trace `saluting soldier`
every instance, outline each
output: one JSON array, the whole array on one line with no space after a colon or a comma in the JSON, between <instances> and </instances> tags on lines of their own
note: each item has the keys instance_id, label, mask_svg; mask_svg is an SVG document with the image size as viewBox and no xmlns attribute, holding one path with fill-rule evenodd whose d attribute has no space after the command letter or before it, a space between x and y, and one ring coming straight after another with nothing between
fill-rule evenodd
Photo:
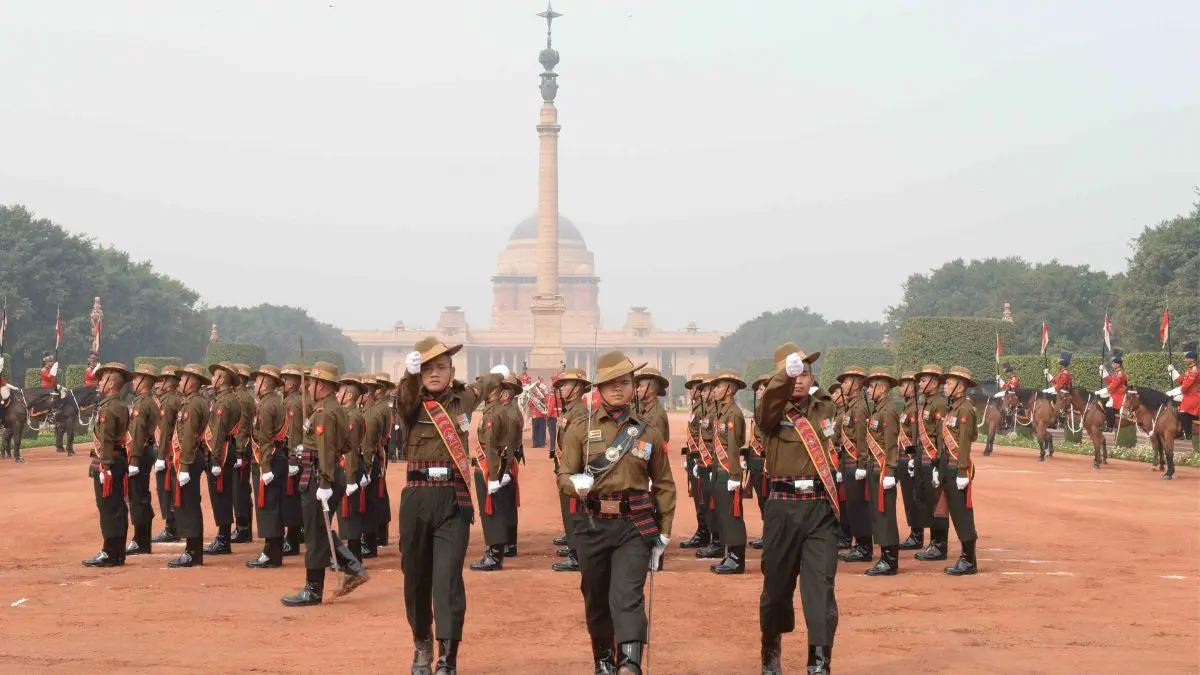
<instances>
[{"instance_id":1,"label":"saluting soldier","mask_svg":"<svg viewBox=\"0 0 1200 675\"><path fill-rule=\"evenodd\" d=\"M928 364L917 374L919 387L922 397L918 405L916 420L916 437L917 449L907 471L915 478L918 521L916 525L922 529L929 528L930 532L929 546L914 556L918 561L939 561L947 559L948 517L937 509L939 490L933 479L940 452L940 441L943 419L949 410L949 406L940 389L944 376L942 368L935 364Z\"/></svg>"},{"instance_id":2,"label":"saluting soldier","mask_svg":"<svg viewBox=\"0 0 1200 675\"><path fill-rule=\"evenodd\" d=\"M477 498L480 504L482 527L487 548L482 559L469 567L475 571L496 571L502 569L505 548L509 535L507 525L510 514L511 477L508 471L510 459L508 443L513 434L509 427L512 421L500 400L503 383L503 374L492 372L480 378L477 383L480 397L483 401L477 433L478 446L472 462Z\"/></svg>"},{"instance_id":3,"label":"saluting soldier","mask_svg":"<svg viewBox=\"0 0 1200 675\"><path fill-rule=\"evenodd\" d=\"M204 551L211 555L222 555L231 554L231 532L234 520L233 494L236 488L237 479L234 473L239 454L236 442L241 412L239 377L233 364L227 361L210 365L209 369L215 394L208 419L208 426L205 440L210 448L208 489L214 520L218 528L218 533Z\"/></svg>"},{"instance_id":4,"label":"saluting soldier","mask_svg":"<svg viewBox=\"0 0 1200 675\"><path fill-rule=\"evenodd\" d=\"M702 373L691 375L685 383L685 390L690 391L691 413L687 429L686 443L680 450L686 457L685 466L687 481L687 490L692 499L696 514L697 529L691 538L680 543L682 549L706 549L712 542L712 532L709 526L710 516L705 498L700 473L708 466L703 457L710 456L707 447L703 444L701 434L702 421L705 414L705 403L699 386L709 375Z\"/></svg>"},{"instance_id":5,"label":"saluting soldier","mask_svg":"<svg viewBox=\"0 0 1200 675\"><path fill-rule=\"evenodd\" d=\"M866 424L866 451L869 455L869 473L867 479L872 534L880 549L880 560L865 572L870 576L889 576L898 573L899 535L896 518L896 471L899 455L898 439L900 428L899 417L887 393L899 383L886 368L873 368L863 384L874 407Z\"/></svg>"},{"instance_id":6,"label":"saluting soldier","mask_svg":"<svg viewBox=\"0 0 1200 675\"><path fill-rule=\"evenodd\" d=\"M265 539L263 549L258 557L245 563L251 569L279 568L282 564L284 527L282 510L287 481L288 455L287 438L289 423L281 396L276 392L282 381L280 369L273 365L263 363L251 376L257 399L252 436L253 472L256 500L255 504L259 535Z\"/></svg>"},{"instance_id":7,"label":"saluting soldier","mask_svg":"<svg viewBox=\"0 0 1200 675\"><path fill-rule=\"evenodd\" d=\"M743 466L740 451L745 442L745 417L735 398L736 393L747 386L736 370L724 369L712 374L712 405L713 451L715 462L713 466L713 488L714 516L717 520L723 546L728 546L728 552L720 563L709 566L712 572L723 575L745 573L746 528L743 516L742 493Z\"/></svg>"},{"instance_id":8,"label":"saluting soldier","mask_svg":"<svg viewBox=\"0 0 1200 675\"><path fill-rule=\"evenodd\" d=\"M101 551L92 559L82 561L84 565L90 567L114 567L125 563L125 542L128 531L128 509L125 501L126 477L129 467L126 444L129 420L129 410L120 398L121 391L130 374L127 368L120 362L106 363L100 370L98 392L102 399L96 412L97 421L93 429L93 446L90 473L92 477L103 542Z\"/></svg>"},{"instance_id":9,"label":"saluting soldier","mask_svg":"<svg viewBox=\"0 0 1200 675\"><path fill-rule=\"evenodd\" d=\"M155 400L158 407L155 440L160 454L154 464L155 477L159 507L165 522L163 530L151 540L155 543L165 543L179 541L175 521L175 491L176 482L172 449L176 423L179 416L182 400L177 390L180 376L178 367L169 365L162 368L156 385L157 393Z\"/></svg>"},{"instance_id":10,"label":"saluting soldier","mask_svg":"<svg viewBox=\"0 0 1200 675\"><path fill-rule=\"evenodd\" d=\"M154 467L158 459L155 442L155 433L158 422L159 409L152 392L157 376L157 369L148 364L138 365L132 375L135 400L130 408L128 448L129 456L129 503L133 537L125 549L126 555L150 554L151 550L152 528L154 513L150 482Z\"/></svg>"},{"instance_id":11,"label":"saluting soldier","mask_svg":"<svg viewBox=\"0 0 1200 675\"><path fill-rule=\"evenodd\" d=\"M428 672L432 664L432 640L436 637L440 652L436 666L444 673L454 673L465 620L466 596L462 570L474 515L469 489L470 463L467 445L471 414L481 400L479 388L456 381L452 358L462 345L449 347L433 336L418 341L405 360L406 374L398 384L395 409L407 430L405 453L407 461L407 483L400 496L400 543L406 610L414 641L413 672ZM436 619L436 635L431 630Z\"/></svg>"},{"instance_id":12,"label":"saluting soldier","mask_svg":"<svg viewBox=\"0 0 1200 675\"><path fill-rule=\"evenodd\" d=\"M338 514L339 532L356 559L362 560L362 543L363 525L367 507L366 490L370 484L369 457L363 455L363 441L366 431L365 417L359 405L359 400L365 389L358 374L348 374L340 378L336 401L346 410L348 428L345 447L340 450L340 464L345 476L345 494L340 502Z\"/></svg>"},{"instance_id":13,"label":"saluting soldier","mask_svg":"<svg viewBox=\"0 0 1200 675\"><path fill-rule=\"evenodd\" d=\"M767 497L767 486L764 480L765 474L765 452L761 430L752 419L752 427L750 432L747 436L747 446L743 451L747 463L746 470L749 478L745 482L748 490L752 490L757 502L761 516L765 515L765 505ZM754 395L754 415L757 416L762 387L769 381L771 374L767 372L758 378L750 385ZM763 541L760 537L747 542L750 547L759 550L763 549Z\"/></svg>"},{"instance_id":14,"label":"saluting soldier","mask_svg":"<svg viewBox=\"0 0 1200 675\"><path fill-rule=\"evenodd\" d=\"M317 361L308 374L314 405L306 427L299 459L301 469L298 488L301 494L304 523L306 584L298 593L280 599L283 605L291 607L319 605L323 600L326 568L334 555L346 575L341 586L335 593L336 597L344 596L368 581L369 577L360 562L336 533L332 531L331 509L340 503L346 491L345 474L339 463L339 454L348 449L349 422L346 411L334 398L339 386L338 368L333 363Z\"/></svg>"},{"instance_id":15,"label":"saluting soldier","mask_svg":"<svg viewBox=\"0 0 1200 675\"><path fill-rule=\"evenodd\" d=\"M904 371L899 380L900 393L903 398L903 407L899 416L898 448L904 454L898 465L898 478L903 500L907 526L910 528L910 534L899 545L899 550L924 550L924 531L921 525L920 504L916 493L918 484L915 480L916 445L918 436L917 425L918 413L916 371Z\"/></svg>"},{"instance_id":16,"label":"saluting soldier","mask_svg":"<svg viewBox=\"0 0 1200 675\"><path fill-rule=\"evenodd\" d=\"M968 389L977 385L969 370L955 365L946 374L944 387L946 396L950 399L950 409L946 412L941 429L942 445L934 478L935 486L940 485L962 549L961 558L951 567L944 568L946 573L953 576L972 575L977 573L976 552L977 535L974 520L971 487L974 471L971 459L971 446L978 434L974 404L966 395Z\"/></svg>"},{"instance_id":17,"label":"saluting soldier","mask_svg":"<svg viewBox=\"0 0 1200 675\"><path fill-rule=\"evenodd\" d=\"M519 402L519 397L523 391L522 381L516 376L510 373L504 380L502 384L501 402L509 419L509 437L506 443L510 459L508 465L512 489L509 497L509 518L506 524L508 535L504 551L504 557L518 557L518 539L520 500L520 471L525 462L523 442L523 431L525 427L525 418Z\"/></svg>"},{"instance_id":18,"label":"saluting soldier","mask_svg":"<svg viewBox=\"0 0 1200 675\"><path fill-rule=\"evenodd\" d=\"M252 423L256 414L256 402L251 383L252 369L248 364L235 363L234 367L240 379L239 384L233 387L239 402L239 422L235 438L236 454L234 466L237 475L233 495L236 528L230 543L249 543L253 541L252 521L253 517L253 496L252 479L254 460L250 440L253 432Z\"/></svg>"},{"instance_id":19,"label":"saluting soldier","mask_svg":"<svg viewBox=\"0 0 1200 675\"><path fill-rule=\"evenodd\" d=\"M582 396L591 389L591 383L582 369L575 368L562 371L553 382L554 396L558 401L558 407L562 412L557 419L557 429L553 435L555 439L553 466L557 486L557 472L561 459L562 445L566 431L571 425L586 422L589 412ZM561 545L566 546L557 552L560 557L566 557L564 561L553 563L552 570L563 572L579 572L578 555L573 533L577 521L574 516L581 507L576 497L560 493L560 506L564 527L564 534Z\"/></svg>"},{"instance_id":20,"label":"saluting soldier","mask_svg":"<svg viewBox=\"0 0 1200 675\"><path fill-rule=\"evenodd\" d=\"M280 371L284 388L283 393L286 422L288 453L288 466L282 508L283 521L286 531L283 546L283 557L299 555L300 546L304 539L303 526L303 514L300 491L298 487L300 466L299 457L303 445L305 416L312 408L311 396L306 391L302 391L302 368L296 364L285 364Z\"/></svg>"},{"instance_id":21,"label":"saluting soldier","mask_svg":"<svg viewBox=\"0 0 1200 675\"><path fill-rule=\"evenodd\" d=\"M647 367L637 373L634 380L636 391L634 405L637 416L659 432L663 440L665 454L669 458L670 429L667 415L660 402L660 398L666 397L670 382L657 368ZM664 560L665 556L660 556L657 571L663 571Z\"/></svg>"},{"instance_id":22,"label":"saluting soldier","mask_svg":"<svg viewBox=\"0 0 1200 675\"><path fill-rule=\"evenodd\" d=\"M644 594L646 576L654 568L669 542L675 507L675 488L663 440L657 431L633 413L634 375L644 366L637 366L620 351L611 351L597 357L595 385L601 400L586 422L574 424L566 430L561 460L557 471L560 493L584 500L584 514L577 514L574 535L578 546L586 620L591 640L596 672L641 673L641 660L648 633Z\"/></svg>"},{"instance_id":23,"label":"saluting soldier","mask_svg":"<svg viewBox=\"0 0 1200 675\"><path fill-rule=\"evenodd\" d=\"M782 635L795 630L794 594L799 577L801 602L807 629L808 645L808 674L828 674L838 615L834 584L836 571L839 509L836 493L836 462L832 447L835 408L830 397L816 385L811 366L819 357L819 353L808 355L791 341L774 350L775 372L765 386L756 421L764 436L768 497L764 519L763 590L760 602L760 624L762 635L762 674L779 675L781 671Z\"/></svg>"},{"instance_id":24,"label":"saluting soldier","mask_svg":"<svg viewBox=\"0 0 1200 675\"><path fill-rule=\"evenodd\" d=\"M172 460L173 464L176 524L178 535L185 539L185 549L180 557L168 563L169 568L182 568L203 565L203 529L204 523L198 477L202 474L208 461L206 443L204 439L210 405L198 391L211 382L208 372L200 364L189 364L180 371L180 390L182 397L172 443Z\"/></svg>"},{"instance_id":25,"label":"saluting soldier","mask_svg":"<svg viewBox=\"0 0 1200 675\"><path fill-rule=\"evenodd\" d=\"M870 415L862 391L862 384L867 372L859 366L851 366L838 377L844 403L839 433L841 441L841 488L845 496L843 522L849 524L850 533L856 540L851 550L839 556L844 562L866 562L873 559L873 543L867 489L867 468L869 460L866 440L868 419Z\"/></svg>"}]
</instances>

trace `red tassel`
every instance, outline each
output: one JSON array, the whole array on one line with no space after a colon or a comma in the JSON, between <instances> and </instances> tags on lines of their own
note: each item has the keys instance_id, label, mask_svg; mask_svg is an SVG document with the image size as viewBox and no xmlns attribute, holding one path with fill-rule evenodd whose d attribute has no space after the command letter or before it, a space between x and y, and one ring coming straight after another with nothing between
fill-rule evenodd
<instances>
[{"instance_id":1,"label":"red tassel","mask_svg":"<svg viewBox=\"0 0 1200 675\"><path fill-rule=\"evenodd\" d=\"M734 490L734 495L732 511L733 517L739 519L742 517L742 501L741 488Z\"/></svg>"},{"instance_id":2,"label":"red tassel","mask_svg":"<svg viewBox=\"0 0 1200 675\"><path fill-rule=\"evenodd\" d=\"M258 507L261 509L265 509L265 496L266 484L260 479L259 487L258 502Z\"/></svg>"},{"instance_id":3,"label":"red tassel","mask_svg":"<svg viewBox=\"0 0 1200 675\"><path fill-rule=\"evenodd\" d=\"M175 507L180 509L181 505L181 497L182 485L179 485L177 475L176 478L175 501Z\"/></svg>"},{"instance_id":4,"label":"red tassel","mask_svg":"<svg viewBox=\"0 0 1200 675\"><path fill-rule=\"evenodd\" d=\"M289 476L287 480L287 485L286 494L289 496L293 496L295 493L295 485L293 477Z\"/></svg>"},{"instance_id":5,"label":"red tassel","mask_svg":"<svg viewBox=\"0 0 1200 675\"><path fill-rule=\"evenodd\" d=\"M708 507L710 511L715 510L715 503L714 499L710 496Z\"/></svg>"},{"instance_id":6,"label":"red tassel","mask_svg":"<svg viewBox=\"0 0 1200 675\"><path fill-rule=\"evenodd\" d=\"M572 516L576 513L577 509L577 500L574 498L569 498L569 512Z\"/></svg>"},{"instance_id":7,"label":"red tassel","mask_svg":"<svg viewBox=\"0 0 1200 675\"><path fill-rule=\"evenodd\" d=\"M864 491L863 498L865 500L869 500L869 481L864 480L862 483L863 485L863 493Z\"/></svg>"},{"instance_id":8,"label":"red tassel","mask_svg":"<svg viewBox=\"0 0 1200 675\"><path fill-rule=\"evenodd\" d=\"M516 479L514 474L513 485L514 485L515 501L515 505L518 509L521 505L520 494L519 483Z\"/></svg>"},{"instance_id":9,"label":"red tassel","mask_svg":"<svg viewBox=\"0 0 1200 675\"><path fill-rule=\"evenodd\" d=\"M883 483L885 475L881 474L879 478L878 491L878 513L885 513L885 491Z\"/></svg>"},{"instance_id":10,"label":"red tassel","mask_svg":"<svg viewBox=\"0 0 1200 675\"><path fill-rule=\"evenodd\" d=\"M222 472L217 478L217 494L223 494L223 490L224 482L223 484L224 475L225 475L223 470Z\"/></svg>"},{"instance_id":11,"label":"red tassel","mask_svg":"<svg viewBox=\"0 0 1200 675\"><path fill-rule=\"evenodd\" d=\"M489 493L486 498L485 503L485 514L490 516L494 514L493 508L493 504L492 495Z\"/></svg>"},{"instance_id":12,"label":"red tassel","mask_svg":"<svg viewBox=\"0 0 1200 675\"><path fill-rule=\"evenodd\" d=\"M386 494L385 481L385 477L382 475L380 475L377 481L378 488L378 492L377 496L380 498L384 498Z\"/></svg>"},{"instance_id":13,"label":"red tassel","mask_svg":"<svg viewBox=\"0 0 1200 675\"><path fill-rule=\"evenodd\" d=\"M846 496L845 492L844 483L839 483L838 492L838 499L842 502L846 501Z\"/></svg>"},{"instance_id":14,"label":"red tassel","mask_svg":"<svg viewBox=\"0 0 1200 675\"><path fill-rule=\"evenodd\" d=\"M360 495L358 510L361 513L365 512L366 508L366 496L365 498L366 491L361 489L358 491Z\"/></svg>"},{"instance_id":15,"label":"red tassel","mask_svg":"<svg viewBox=\"0 0 1200 675\"><path fill-rule=\"evenodd\" d=\"M344 495L342 502L342 509L341 518L349 518L349 497Z\"/></svg>"},{"instance_id":16,"label":"red tassel","mask_svg":"<svg viewBox=\"0 0 1200 675\"><path fill-rule=\"evenodd\" d=\"M765 495L769 494L768 489L768 482L767 475L764 470L762 477L762 494Z\"/></svg>"},{"instance_id":17,"label":"red tassel","mask_svg":"<svg viewBox=\"0 0 1200 675\"><path fill-rule=\"evenodd\" d=\"M972 483L969 483L966 490L966 506L969 510L973 508L972 492L973 484L973 480Z\"/></svg>"},{"instance_id":18,"label":"red tassel","mask_svg":"<svg viewBox=\"0 0 1200 675\"><path fill-rule=\"evenodd\" d=\"M129 477L128 473L126 473L123 480L123 497L128 498L130 493L129 490Z\"/></svg>"},{"instance_id":19,"label":"red tassel","mask_svg":"<svg viewBox=\"0 0 1200 675\"><path fill-rule=\"evenodd\" d=\"M111 497L112 493L112 488L113 480L110 475L103 484L102 493L102 497L105 498ZM101 472L106 470L101 466Z\"/></svg>"}]
</instances>

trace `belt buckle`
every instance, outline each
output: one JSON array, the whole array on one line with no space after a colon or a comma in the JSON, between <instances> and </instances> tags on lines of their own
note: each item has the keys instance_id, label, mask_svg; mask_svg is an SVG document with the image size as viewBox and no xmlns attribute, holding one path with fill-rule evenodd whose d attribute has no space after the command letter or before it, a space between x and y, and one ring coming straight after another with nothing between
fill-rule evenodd
<instances>
[{"instance_id":1,"label":"belt buckle","mask_svg":"<svg viewBox=\"0 0 1200 675\"><path fill-rule=\"evenodd\" d=\"M603 515L621 515L621 500L600 500L600 513Z\"/></svg>"},{"instance_id":2,"label":"belt buckle","mask_svg":"<svg viewBox=\"0 0 1200 675\"><path fill-rule=\"evenodd\" d=\"M803 495L811 495L815 494L816 487L816 482L805 479L801 479L808 481L811 485L810 487L804 488L800 487L801 480L798 480L793 483L796 494Z\"/></svg>"},{"instance_id":3,"label":"belt buckle","mask_svg":"<svg viewBox=\"0 0 1200 675\"><path fill-rule=\"evenodd\" d=\"M445 481L449 479L449 469L442 467L432 467L425 470L425 474L428 479L435 481Z\"/></svg>"}]
</instances>

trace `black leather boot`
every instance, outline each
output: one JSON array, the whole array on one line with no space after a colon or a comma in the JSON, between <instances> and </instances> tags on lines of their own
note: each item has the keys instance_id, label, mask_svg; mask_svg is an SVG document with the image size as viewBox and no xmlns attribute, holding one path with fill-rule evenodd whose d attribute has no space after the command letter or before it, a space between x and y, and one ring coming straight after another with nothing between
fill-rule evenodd
<instances>
[{"instance_id":1,"label":"black leather boot","mask_svg":"<svg viewBox=\"0 0 1200 675\"><path fill-rule=\"evenodd\" d=\"M915 559L922 561L943 561L947 559L947 541L948 531L944 530L931 530L930 545L923 551L915 555Z\"/></svg>"},{"instance_id":2,"label":"black leather boot","mask_svg":"<svg viewBox=\"0 0 1200 675\"><path fill-rule=\"evenodd\" d=\"M283 544L282 555L285 557L299 555L300 551L301 534L301 530L297 528L288 528Z\"/></svg>"},{"instance_id":3,"label":"black leather boot","mask_svg":"<svg viewBox=\"0 0 1200 675\"><path fill-rule=\"evenodd\" d=\"M701 559L715 559L719 560L725 558L725 547L721 543L718 536L713 536L710 543L706 546L697 550L695 553L696 558Z\"/></svg>"},{"instance_id":4,"label":"black leather boot","mask_svg":"<svg viewBox=\"0 0 1200 675\"><path fill-rule=\"evenodd\" d=\"M848 552L839 554L839 558L843 561L848 562L870 562L873 558L873 548L872 537L868 536L859 538L857 544Z\"/></svg>"},{"instance_id":5,"label":"black leather boot","mask_svg":"<svg viewBox=\"0 0 1200 675\"><path fill-rule=\"evenodd\" d=\"M962 552L961 556L954 565L945 569L945 572L949 575L956 576L973 575L977 573L976 556L975 558L976 540L962 542Z\"/></svg>"},{"instance_id":6,"label":"black leather boot","mask_svg":"<svg viewBox=\"0 0 1200 675\"><path fill-rule=\"evenodd\" d=\"M259 557L245 563L248 568L257 569L277 568L282 566L282 537L270 537L265 540L264 548Z\"/></svg>"},{"instance_id":7,"label":"black leather boot","mask_svg":"<svg viewBox=\"0 0 1200 675\"><path fill-rule=\"evenodd\" d=\"M743 574L745 570L745 546L730 546L728 554L721 563L710 566L711 571L719 575Z\"/></svg>"},{"instance_id":8,"label":"black leather boot","mask_svg":"<svg viewBox=\"0 0 1200 675\"><path fill-rule=\"evenodd\" d=\"M138 555L147 555L151 552L148 546L144 547L141 546L136 539L127 544L125 548L125 555L129 556Z\"/></svg>"},{"instance_id":9,"label":"black leather boot","mask_svg":"<svg viewBox=\"0 0 1200 675\"><path fill-rule=\"evenodd\" d=\"M457 652L460 642L453 640L438 640L440 654L437 662L436 675L456 675Z\"/></svg>"},{"instance_id":10,"label":"black leather boot","mask_svg":"<svg viewBox=\"0 0 1200 675\"><path fill-rule=\"evenodd\" d=\"M887 547L881 547L880 558L878 562L872 567L866 570L865 574L869 576L892 576L898 574L898 547L892 546Z\"/></svg>"},{"instance_id":11,"label":"black leather boot","mask_svg":"<svg viewBox=\"0 0 1200 675\"><path fill-rule=\"evenodd\" d=\"M518 557L518 546L514 544L508 544L503 547L503 557L507 558L514 557Z\"/></svg>"},{"instance_id":12,"label":"black leather boot","mask_svg":"<svg viewBox=\"0 0 1200 675\"><path fill-rule=\"evenodd\" d=\"M556 550L556 557L568 557L572 550L568 547L562 547Z\"/></svg>"},{"instance_id":13,"label":"black leather boot","mask_svg":"<svg viewBox=\"0 0 1200 675\"><path fill-rule=\"evenodd\" d=\"M711 541L711 533L704 529L698 529L690 539L685 541L681 542L680 547L684 549L700 549L709 545Z\"/></svg>"},{"instance_id":14,"label":"black leather boot","mask_svg":"<svg viewBox=\"0 0 1200 675\"><path fill-rule=\"evenodd\" d=\"M482 559L479 562L470 564L470 569L474 571L498 571L502 569L503 563L503 551L502 547L496 547L488 546Z\"/></svg>"},{"instance_id":15,"label":"black leather boot","mask_svg":"<svg viewBox=\"0 0 1200 675\"><path fill-rule=\"evenodd\" d=\"M413 660L411 668L411 675L432 675L433 651L433 641L431 637L418 638L415 635L413 639L414 645L414 651Z\"/></svg>"},{"instance_id":16,"label":"black leather boot","mask_svg":"<svg viewBox=\"0 0 1200 675\"><path fill-rule=\"evenodd\" d=\"M169 568L186 568L203 565L203 556L202 539L198 537L187 539L184 551L180 557L167 563Z\"/></svg>"},{"instance_id":17,"label":"black leather boot","mask_svg":"<svg viewBox=\"0 0 1200 675\"><path fill-rule=\"evenodd\" d=\"M388 523L384 523L379 526L377 532L377 544L376 548L381 547L387 547L389 544Z\"/></svg>"},{"instance_id":18,"label":"black leather boot","mask_svg":"<svg viewBox=\"0 0 1200 675\"><path fill-rule=\"evenodd\" d=\"M152 538L152 543L168 543L177 542L179 538L176 532L173 524L167 524L163 530Z\"/></svg>"},{"instance_id":19,"label":"black leather boot","mask_svg":"<svg viewBox=\"0 0 1200 675\"><path fill-rule=\"evenodd\" d=\"M553 543L556 546L566 546L567 542L566 535L564 534L554 538Z\"/></svg>"},{"instance_id":20,"label":"black leather boot","mask_svg":"<svg viewBox=\"0 0 1200 675\"><path fill-rule=\"evenodd\" d=\"M253 540L252 530L249 524L238 524L230 541L232 543L251 543Z\"/></svg>"},{"instance_id":21,"label":"black leather boot","mask_svg":"<svg viewBox=\"0 0 1200 675\"><path fill-rule=\"evenodd\" d=\"M762 675L782 675L781 660L781 648L782 636L778 634L770 635L763 633L761 638L762 640L761 652L762 668Z\"/></svg>"},{"instance_id":22,"label":"black leather boot","mask_svg":"<svg viewBox=\"0 0 1200 675\"><path fill-rule=\"evenodd\" d=\"M899 544L898 548L901 550L922 550L924 547L924 529L912 529L908 537Z\"/></svg>"},{"instance_id":23,"label":"black leather boot","mask_svg":"<svg viewBox=\"0 0 1200 675\"><path fill-rule=\"evenodd\" d=\"M612 638L602 639L592 638L592 651L593 655L594 671L593 675L613 675L616 671L616 658L614 653L613 642Z\"/></svg>"},{"instance_id":24,"label":"black leather boot","mask_svg":"<svg viewBox=\"0 0 1200 675\"><path fill-rule=\"evenodd\" d=\"M807 670L808 675L828 675L830 672L831 650L831 646L815 646L809 645L809 652Z\"/></svg>"},{"instance_id":25,"label":"black leather boot","mask_svg":"<svg viewBox=\"0 0 1200 675\"><path fill-rule=\"evenodd\" d=\"M325 569L306 569L306 584L299 592L292 596L288 596L281 599L281 603L286 606L293 607L321 605L324 583Z\"/></svg>"},{"instance_id":26,"label":"black leather boot","mask_svg":"<svg viewBox=\"0 0 1200 675\"><path fill-rule=\"evenodd\" d=\"M580 571L580 565L575 551L569 550L566 560L552 564L552 570L558 572L576 572Z\"/></svg>"},{"instance_id":27,"label":"black leather boot","mask_svg":"<svg viewBox=\"0 0 1200 675\"><path fill-rule=\"evenodd\" d=\"M362 555L360 559L367 559L376 558L378 554L378 535L375 533L367 533L362 535L361 540L361 547Z\"/></svg>"},{"instance_id":28,"label":"black leather boot","mask_svg":"<svg viewBox=\"0 0 1200 675\"><path fill-rule=\"evenodd\" d=\"M205 553L212 555L227 555L232 553L230 542L230 526L226 525L224 526L219 526L219 532L209 545L205 549Z\"/></svg>"},{"instance_id":29,"label":"black leather boot","mask_svg":"<svg viewBox=\"0 0 1200 675\"><path fill-rule=\"evenodd\" d=\"M748 542L748 545L752 548L758 550L763 550L763 542L762 538L757 538Z\"/></svg>"},{"instance_id":30,"label":"black leather boot","mask_svg":"<svg viewBox=\"0 0 1200 675\"><path fill-rule=\"evenodd\" d=\"M97 555L91 559L83 560L82 564L88 567L101 568L116 567L124 564L123 559L110 552L107 547L101 549Z\"/></svg>"},{"instance_id":31,"label":"black leather boot","mask_svg":"<svg viewBox=\"0 0 1200 675\"><path fill-rule=\"evenodd\" d=\"M618 652L617 671L618 675L642 675L641 665L643 650L643 642L632 641L619 644Z\"/></svg>"},{"instance_id":32,"label":"black leather boot","mask_svg":"<svg viewBox=\"0 0 1200 675\"><path fill-rule=\"evenodd\" d=\"M840 550L849 549L853 547L853 541L852 537L848 535L843 533L839 538L838 543L838 549Z\"/></svg>"}]
</instances>

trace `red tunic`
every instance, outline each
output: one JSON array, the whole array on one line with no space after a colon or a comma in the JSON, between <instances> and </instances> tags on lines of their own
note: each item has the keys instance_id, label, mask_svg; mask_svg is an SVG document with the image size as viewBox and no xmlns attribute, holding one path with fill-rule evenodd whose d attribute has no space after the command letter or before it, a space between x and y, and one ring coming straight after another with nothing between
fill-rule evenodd
<instances>
[{"instance_id":1,"label":"red tunic","mask_svg":"<svg viewBox=\"0 0 1200 675\"><path fill-rule=\"evenodd\" d=\"M1110 375L1105 377L1104 381L1111 397L1110 402L1110 407L1120 410L1123 404L1127 382L1127 376L1124 370L1116 370Z\"/></svg>"},{"instance_id":2,"label":"red tunic","mask_svg":"<svg viewBox=\"0 0 1200 675\"><path fill-rule=\"evenodd\" d=\"M43 388L53 389L56 388L57 380L55 376L50 374L50 367L47 366L42 368L39 373L40 385Z\"/></svg>"},{"instance_id":3,"label":"red tunic","mask_svg":"<svg viewBox=\"0 0 1200 675\"><path fill-rule=\"evenodd\" d=\"M561 407L559 401L559 397L552 392L547 395L547 411L546 416L552 418L557 418L561 416Z\"/></svg>"},{"instance_id":4,"label":"red tunic","mask_svg":"<svg viewBox=\"0 0 1200 675\"><path fill-rule=\"evenodd\" d=\"M1003 385L1003 389L1007 391L1012 391L1014 392L1020 388L1020 380L1018 375L1014 373Z\"/></svg>"},{"instance_id":5,"label":"red tunic","mask_svg":"<svg viewBox=\"0 0 1200 675\"><path fill-rule=\"evenodd\" d=\"M90 368L85 371L83 381L84 386L98 386L98 379L95 374L95 368Z\"/></svg>"},{"instance_id":6,"label":"red tunic","mask_svg":"<svg viewBox=\"0 0 1200 675\"><path fill-rule=\"evenodd\" d=\"M1195 416L1200 416L1200 366L1193 366L1181 374L1176 380L1181 386L1183 398L1180 407L1180 411Z\"/></svg>"},{"instance_id":7,"label":"red tunic","mask_svg":"<svg viewBox=\"0 0 1200 675\"><path fill-rule=\"evenodd\" d=\"M1069 370L1063 369L1057 373L1052 382L1052 386L1057 390L1062 391L1070 390L1072 385L1072 376Z\"/></svg>"}]
</instances>

